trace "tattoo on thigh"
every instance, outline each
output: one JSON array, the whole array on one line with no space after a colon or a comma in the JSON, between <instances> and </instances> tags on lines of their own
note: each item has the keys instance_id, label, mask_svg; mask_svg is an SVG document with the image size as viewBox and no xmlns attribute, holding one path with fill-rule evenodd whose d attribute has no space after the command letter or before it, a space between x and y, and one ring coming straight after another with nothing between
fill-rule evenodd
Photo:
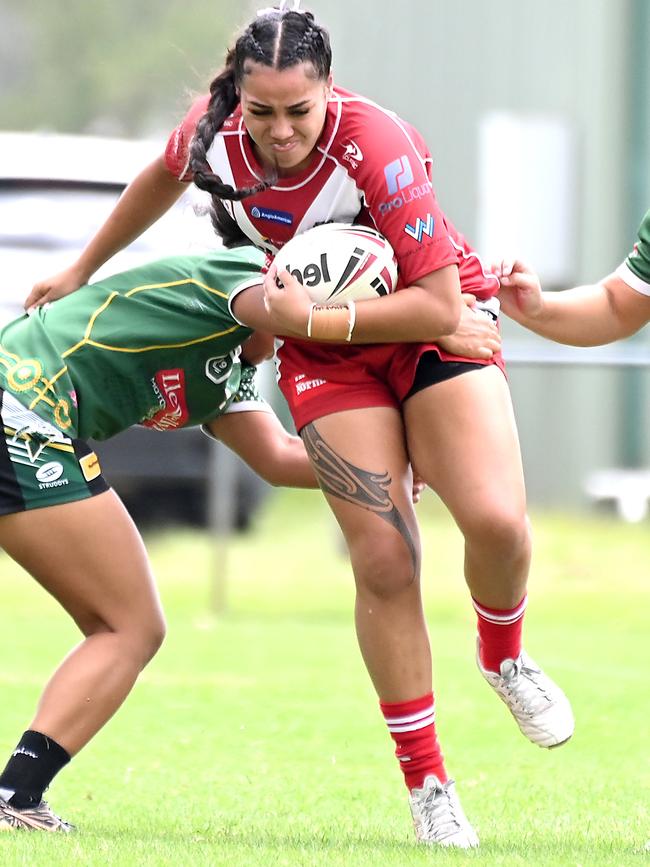
<instances>
[{"instance_id":1,"label":"tattoo on thigh","mask_svg":"<svg viewBox=\"0 0 650 867\"><path fill-rule=\"evenodd\" d=\"M392 479L388 472L369 472L348 462L331 448L318 432L314 424L310 423L302 429L301 434L305 447L313 466L321 489L326 493L377 514L397 530L403 538L410 552L415 573L418 569L418 555L412 536L402 516L396 507L388 492Z\"/></svg>"}]
</instances>

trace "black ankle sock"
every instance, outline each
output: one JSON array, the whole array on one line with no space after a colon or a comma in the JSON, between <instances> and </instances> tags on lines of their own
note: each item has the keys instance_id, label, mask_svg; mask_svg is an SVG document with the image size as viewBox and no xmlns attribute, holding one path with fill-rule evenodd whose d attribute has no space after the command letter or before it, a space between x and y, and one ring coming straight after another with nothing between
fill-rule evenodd
<instances>
[{"instance_id":1,"label":"black ankle sock","mask_svg":"<svg viewBox=\"0 0 650 867\"><path fill-rule=\"evenodd\" d=\"M12 806L23 808L39 804L45 791L55 776L70 760L70 756L65 749L49 737L32 730L27 730L22 737L0 777L0 789L10 790L14 793L9 799Z\"/></svg>"}]
</instances>

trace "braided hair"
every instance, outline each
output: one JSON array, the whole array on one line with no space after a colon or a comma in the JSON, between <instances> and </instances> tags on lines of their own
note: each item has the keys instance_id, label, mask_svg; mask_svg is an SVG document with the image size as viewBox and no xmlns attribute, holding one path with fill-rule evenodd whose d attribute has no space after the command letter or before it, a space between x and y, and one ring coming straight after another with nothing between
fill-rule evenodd
<instances>
[{"instance_id":1,"label":"braided hair","mask_svg":"<svg viewBox=\"0 0 650 867\"><path fill-rule=\"evenodd\" d=\"M317 80L328 80L332 56L328 31L316 23L312 13L295 9L287 10L282 2L281 8L264 10L247 27L227 53L223 70L211 81L209 106L198 123L190 148L190 166L195 184L212 195L213 204L212 221L216 231L222 236L226 245L233 245L242 239L243 235L226 209L222 200L238 201L261 192L276 183L277 175L269 176L252 187L236 188L223 182L220 177L214 174L207 160L207 154L216 135L239 102L238 90L251 61L278 70L283 70L304 62L311 63Z\"/></svg>"}]
</instances>

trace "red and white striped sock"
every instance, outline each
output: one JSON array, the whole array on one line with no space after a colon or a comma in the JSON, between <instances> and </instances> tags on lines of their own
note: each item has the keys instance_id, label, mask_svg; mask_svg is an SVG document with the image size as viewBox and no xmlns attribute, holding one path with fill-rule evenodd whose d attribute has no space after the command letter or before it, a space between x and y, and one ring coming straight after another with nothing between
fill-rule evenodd
<instances>
[{"instance_id":1,"label":"red and white striped sock","mask_svg":"<svg viewBox=\"0 0 650 867\"><path fill-rule=\"evenodd\" d=\"M429 693L421 697L408 701L392 703L380 702L380 706L390 733L396 745L395 754L399 761L408 790L421 787L426 776L433 774L443 783L448 779L444 766L443 759L437 739L435 728L434 693Z\"/></svg>"},{"instance_id":2,"label":"red and white striped sock","mask_svg":"<svg viewBox=\"0 0 650 867\"><path fill-rule=\"evenodd\" d=\"M521 652L523 619L527 603L527 595L513 609L503 610L488 608L478 603L476 599L472 598L473 605L478 615L478 621L479 651L481 663L485 669L499 673L501 662L506 659L516 659Z\"/></svg>"}]
</instances>

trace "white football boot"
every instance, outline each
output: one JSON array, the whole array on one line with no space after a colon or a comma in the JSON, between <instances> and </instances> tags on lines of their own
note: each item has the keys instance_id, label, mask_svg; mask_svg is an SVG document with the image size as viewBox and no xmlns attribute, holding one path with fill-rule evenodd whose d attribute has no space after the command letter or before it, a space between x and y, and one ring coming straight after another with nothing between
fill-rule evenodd
<instances>
[{"instance_id":1,"label":"white football boot","mask_svg":"<svg viewBox=\"0 0 650 867\"><path fill-rule=\"evenodd\" d=\"M0 797L0 831L25 830L31 831L38 830L50 832L69 833L74 830L74 826L64 821L54 814L50 807L44 800L38 806L21 809L14 807Z\"/></svg>"},{"instance_id":2,"label":"white football boot","mask_svg":"<svg viewBox=\"0 0 650 867\"><path fill-rule=\"evenodd\" d=\"M517 659L507 659L502 661L499 674L483 668L477 649L477 665L483 676L508 707L522 732L530 741L543 748L552 748L561 745L570 739L574 731L574 719L570 703L561 689L541 671L539 667L523 650Z\"/></svg>"},{"instance_id":3,"label":"white football boot","mask_svg":"<svg viewBox=\"0 0 650 867\"><path fill-rule=\"evenodd\" d=\"M429 775L425 779L421 788L412 789L409 800L417 839L420 843L467 849L479 846L478 837L466 818L455 790L455 781L449 780L442 785L435 775Z\"/></svg>"}]
</instances>

